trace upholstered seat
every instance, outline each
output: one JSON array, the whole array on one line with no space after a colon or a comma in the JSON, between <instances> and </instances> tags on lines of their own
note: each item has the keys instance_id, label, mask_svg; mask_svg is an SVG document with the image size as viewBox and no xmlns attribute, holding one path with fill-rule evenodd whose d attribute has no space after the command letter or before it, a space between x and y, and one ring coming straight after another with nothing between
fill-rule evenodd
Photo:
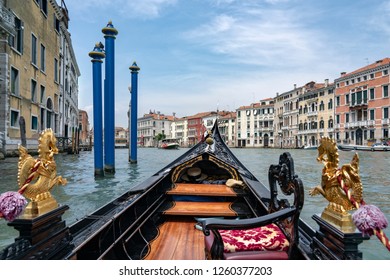
<instances>
[{"instance_id":1,"label":"upholstered seat","mask_svg":"<svg viewBox=\"0 0 390 280\"><path fill-rule=\"evenodd\" d=\"M275 259L288 259L288 251L290 243L284 234L276 224L272 224L264 226L245 230L219 230L223 243L223 258L229 260L250 259L254 260ZM214 240L214 235L213 233L205 237L205 244L206 252L210 251Z\"/></svg>"},{"instance_id":2,"label":"upholstered seat","mask_svg":"<svg viewBox=\"0 0 390 280\"><path fill-rule=\"evenodd\" d=\"M257 260L294 259L298 248L299 241L298 230L299 216L303 205L304 195L302 182L294 173L294 169L293 160L288 152L281 154L278 165L271 165L269 171L270 196L263 200L267 201L268 209L268 214L262 216L238 220L228 219L219 219L213 218L203 220L201 224L205 235L205 246L206 258L211 259L244 260ZM287 199L278 199L278 185L284 195L293 195L293 201L291 205Z\"/></svg>"}]
</instances>

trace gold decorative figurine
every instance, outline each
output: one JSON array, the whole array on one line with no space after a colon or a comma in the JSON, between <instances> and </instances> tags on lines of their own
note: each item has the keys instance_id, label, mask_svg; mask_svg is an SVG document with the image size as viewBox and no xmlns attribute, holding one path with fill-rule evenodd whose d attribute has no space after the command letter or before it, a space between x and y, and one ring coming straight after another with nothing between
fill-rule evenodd
<instances>
[{"instance_id":1,"label":"gold decorative figurine","mask_svg":"<svg viewBox=\"0 0 390 280\"><path fill-rule=\"evenodd\" d=\"M59 153L56 144L57 140L52 130L51 129L47 129L42 132L39 138L38 153L38 158L36 159L29 155L26 148L22 146L19 146L19 151L20 153L18 167L18 177L19 193L21 193L30 200L30 201L23 213L23 218L33 218L39 215L50 211L58 207L58 203L51 195L50 191L55 185L60 184L65 185L68 180L56 175L56 164L54 159L54 155Z\"/></svg>"},{"instance_id":2,"label":"gold decorative figurine","mask_svg":"<svg viewBox=\"0 0 390 280\"><path fill-rule=\"evenodd\" d=\"M362 200L363 192L363 188L359 173L359 158L356 152L352 160L349 164L345 164L339 169L339 157L337 145L334 140L327 137L325 137L320 140L320 145L318 148L318 154L317 161L321 162L325 165L322 171L322 176L321 185L313 188L308 193L313 196L319 194L324 195L322 196L330 202L321 215L321 217L334 225L344 232L354 232L356 228L351 215L348 211L357 208L351 202L341 184L342 180L344 186L348 187L348 192L352 194L354 198L358 201Z\"/></svg>"}]
</instances>

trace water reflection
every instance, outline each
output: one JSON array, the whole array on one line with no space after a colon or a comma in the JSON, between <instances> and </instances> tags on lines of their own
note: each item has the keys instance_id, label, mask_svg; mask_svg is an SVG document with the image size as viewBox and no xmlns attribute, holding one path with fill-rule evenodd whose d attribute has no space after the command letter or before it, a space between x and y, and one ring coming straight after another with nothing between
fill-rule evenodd
<instances>
[{"instance_id":1,"label":"water reflection","mask_svg":"<svg viewBox=\"0 0 390 280\"><path fill-rule=\"evenodd\" d=\"M58 173L68 180L68 184L64 186L58 186L53 189L53 195L60 204L69 205L70 209L65 212L64 218L68 225L89 214L98 208L134 187L158 171L184 153L188 149L170 150L164 150L152 148L144 148L138 150L138 164L132 164L128 163L128 149L117 149L115 157L116 171L115 175L98 178L94 177L94 169L93 152L83 152L78 155L61 154L56 156ZM388 176L390 163L390 153L372 152L360 152L360 171L364 189L364 199L367 204L376 204L390 220L390 180ZM313 150L289 150L295 160L295 171L303 181L305 188L305 204L301 215L311 226L316 227L315 223L311 218L313 214L320 214L328 203L320 196L312 197L308 195L308 189L320 184L322 165L316 161L317 151ZM245 149L231 149L237 157L259 180L268 186L268 169L270 164L274 164L278 162L280 154L287 150L273 149ZM0 163L2 178L0 182L0 192L17 189L17 158L8 158ZM390 254L384 246L374 236L369 241L365 241L361 248L365 259L390 259ZM7 226L5 220L0 220L0 249L13 242L18 233L13 229ZM340 151L340 165L350 162L355 153ZM389 228L385 230L386 236L390 236Z\"/></svg>"}]
</instances>

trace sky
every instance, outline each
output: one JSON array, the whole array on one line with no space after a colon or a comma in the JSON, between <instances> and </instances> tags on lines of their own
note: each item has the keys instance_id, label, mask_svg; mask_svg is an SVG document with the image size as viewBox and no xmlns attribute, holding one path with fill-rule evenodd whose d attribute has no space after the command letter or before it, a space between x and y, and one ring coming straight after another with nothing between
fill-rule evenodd
<instances>
[{"instance_id":1,"label":"sky","mask_svg":"<svg viewBox=\"0 0 390 280\"><path fill-rule=\"evenodd\" d=\"M327 0L321 1L301 0L92 0L65 0L70 19L69 26L73 47L81 74L79 81L79 108L88 111L91 127L93 127L93 108L92 63L88 54L97 42L105 40L101 31L110 20L118 31L115 41L115 126L128 127L127 113L129 108L131 79L129 68L135 60L140 68L138 76L138 117L155 110L167 115L175 113L176 117L190 116L200 112L220 110L234 111L238 108L293 89L294 85L300 86L312 81L322 83L326 79L332 82L339 77L341 72L350 72L383 58L390 57L390 0L369 1L365 0ZM102 66L104 78L104 62Z\"/></svg>"}]
</instances>

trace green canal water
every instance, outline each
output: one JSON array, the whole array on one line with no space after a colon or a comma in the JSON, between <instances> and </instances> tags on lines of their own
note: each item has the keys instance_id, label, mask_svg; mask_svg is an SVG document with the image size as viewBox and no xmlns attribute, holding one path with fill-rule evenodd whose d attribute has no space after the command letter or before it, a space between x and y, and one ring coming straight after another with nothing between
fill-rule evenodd
<instances>
[{"instance_id":1,"label":"green canal water","mask_svg":"<svg viewBox=\"0 0 390 280\"><path fill-rule=\"evenodd\" d=\"M138 164L128 164L128 149L116 149L115 162L116 175L99 178L94 178L94 165L93 152L82 152L78 155L61 154L56 156L57 172L68 180L68 184L64 186L58 186L54 188L52 194L60 204L71 207L64 215L67 225L71 225L76 221L91 213L98 208L132 188L158 171L188 150L187 149L167 150L152 148L139 148L138 153ZM360 160L360 172L364 188L364 199L366 203L378 206L390 222L390 152L359 152ZM288 150L293 156L295 165L295 172L303 181L305 188L305 202L301 217L315 228L316 224L312 219L313 214L320 214L328 202L320 196L312 197L308 195L309 189L320 184L322 165L316 161L317 150ZM268 186L268 165L277 163L280 154L287 150L273 149L231 149L237 158L261 181ZM0 162L0 193L11 190L17 190L17 158L7 158ZM374 235L370 240L366 241L360 246L364 259L374 259L379 260L390 259L390 253ZM7 225L6 220L0 220L0 250L12 242L17 235L17 231ZM349 162L352 158L354 153L340 151L340 165ZM390 238L390 227L383 232Z\"/></svg>"}]
</instances>

